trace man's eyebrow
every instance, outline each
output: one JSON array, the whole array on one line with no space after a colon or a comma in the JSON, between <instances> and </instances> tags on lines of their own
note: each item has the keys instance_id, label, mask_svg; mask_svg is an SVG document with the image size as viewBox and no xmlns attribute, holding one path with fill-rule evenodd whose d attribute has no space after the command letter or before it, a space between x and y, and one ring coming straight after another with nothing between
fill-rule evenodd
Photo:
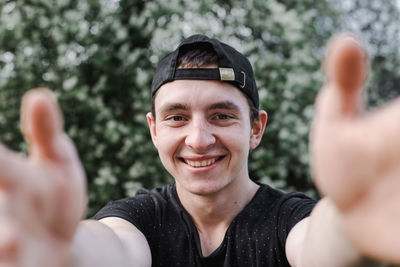
<instances>
[{"instance_id":1,"label":"man's eyebrow","mask_svg":"<svg viewBox=\"0 0 400 267\"><path fill-rule=\"evenodd\" d=\"M219 102L212 104L208 106L207 110L223 109L230 110L235 110L239 111L240 109L240 107L236 104L230 101L222 101L224 102Z\"/></svg>"},{"instance_id":2,"label":"man's eyebrow","mask_svg":"<svg viewBox=\"0 0 400 267\"><path fill-rule=\"evenodd\" d=\"M168 112L178 110L184 110L186 111L190 109L188 105L180 103L166 103L160 107L160 112Z\"/></svg>"}]
</instances>

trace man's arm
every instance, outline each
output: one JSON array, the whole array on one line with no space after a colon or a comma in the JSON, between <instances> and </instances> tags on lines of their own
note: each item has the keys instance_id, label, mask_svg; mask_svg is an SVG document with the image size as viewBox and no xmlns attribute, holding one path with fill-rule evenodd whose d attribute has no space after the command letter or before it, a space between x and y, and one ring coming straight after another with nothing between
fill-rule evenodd
<instances>
[{"instance_id":1,"label":"man's arm","mask_svg":"<svg viewBox=\"0 0 400 267\"><path fill-rule=\"evenodd\" d=\"M71 256L69 264L70 267L93 267L91 266L103 267L113 266L124 267L132 266L139 267L147 267L151 266L151 254L149 246L145 237L138 229L129 222L116 217L109 217L99 221L91 220L86 220L81 222L76 233L74 240L71 247Z\"/></svg>"},{"instance_id":2,"label":"man's arm","mask_svg":"<svg viewBox=\"0 0 400 267\"><path fill-rule=\"evenodd\" d=\"M286 244L286 253L289 263L294 267L318 267L322 266L327 267L383 267L388 265L363 256L360 252L354 245L350 239L345 227L342 216L330 199L324 198L316 205L310 217L304 219L294 226L288 236Z\"/></svg>"},{"instance_id":3,"label":"man's arm","mask_svg":"<svg viewBox=\"0 0 400 267\"><path fill-rule=\"evenodd\" d=\"M316 267L323 266L327 267L352 266L361 263L361 256L358 250L355 248L345 230L342 217L332 202L327 198L320 200L313 210L312 214L295 225L289 234L286 243L286 255L291 266L302 267Z\"/></svg>"},{"instance_id":4,"label":"man's arm","mask_svg":"<svg viewBox=\"0 0 400 267\"><path fill-rule=\"evenodd\" d=\"M372 261L365 262L364 256L385 262L400 263L400 195L398 191L400 187L400 142L398 138L400 130L398 120L400 116L400 100L395 100L385 107L370 113L363 112L363 87L367 74L367 61L365 52L356 36L348 34L337 37L330 43L324 67L327 80L316 101L316 114L310 140L310 148L312 159L313 178L321 194L326 196L315 208L310 217L296 225L289 234L286 245L287 257L293 266L371 266Z\"/></svg>"}]
</instances>

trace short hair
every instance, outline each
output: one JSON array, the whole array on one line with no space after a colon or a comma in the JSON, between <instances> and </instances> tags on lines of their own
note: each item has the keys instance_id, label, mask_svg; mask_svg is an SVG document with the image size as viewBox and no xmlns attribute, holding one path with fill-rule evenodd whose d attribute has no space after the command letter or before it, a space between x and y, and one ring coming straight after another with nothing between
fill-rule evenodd
<instances>
[{"instance_id":1,"label":"short hair","mask_svg":"<svg viewBox=\"0 0 400 267\"><path fill-rule=\"evenodd\" d=\"M218 57L217 55L211 46L202 46L195 49L188 50L179 55L178 60L177 68L201 68L206 67L212 65L218 65ZM258 109L247 95L243 93L248 103L250 110L250 122L252 126L254 120L258 119L259 110ZM155 119L155 100L157 92L152 99L152 114Z\"/></svg>"}]
</instances>

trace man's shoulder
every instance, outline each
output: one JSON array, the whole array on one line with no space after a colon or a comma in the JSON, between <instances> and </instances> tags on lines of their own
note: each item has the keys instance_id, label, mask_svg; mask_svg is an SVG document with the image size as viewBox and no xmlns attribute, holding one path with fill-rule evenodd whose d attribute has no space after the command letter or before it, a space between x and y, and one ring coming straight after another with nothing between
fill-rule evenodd
<instances>
[{"instance_id":1,"label":"man's shoulder","mask_svg":"<svg viewBox=\"0 0 400 267\"><path fill-rule=\"evenodd\" d=\"M136 201L151 201L156 207L160 207L164 206L165 207L170 204L174 204L175 205L178 200L175 184L173 183L174 184L169 184L158 187L151 189L147 189L143 188L138 190L133 198Z\"/></svg>"},{"instance_id":2,"label":"man's shoulder","mask_svg":"<svg viewBox=\"0 0 400 267\"><path fill-rule=\"evenodd\" d=\"M110 202L97 213L93 218L96 219L100 219L105 217L109 217L113 216L122 218L129 221L132 221L131 217L144 217L145 214L150 215L146 217L154 216L160 209L163 210L174 197L175 191L175 184L169 184L163 186L152 189L148 189L142 188L138 190L134 196L132 196Z\"/></svg>"},{"instance_id":3,"label":"man's shoulder","mask_svg":"<svg viewBox=\"0 0 400 267\"><path fill-rule=\"evenodd\" d=\"M312 198L301 192L296 191L286 192L279 189L274 188L269 185L259 183L260 188L259 189L255 197L257 200L270 203L276 205L277 202L282 203L286 202L287 201L297 201L316 202Z\"/></svg>"},{"instance_id":4,"label":"man's shoulder","mask_svg":"<svg viewBox=\"0 0 400 267\"><path fill-rule=\"evenodd\" d=\"M289 192L285 192L267 185L260 184L260 188L256 195L252 201L252 207L250 208L252 211L257 210L259 215L263 215L267 218L273 216L271 217L275 217L290 221L294 218L303 218L309 215L312 210L317 202L317 201L303 193L295 191ZM296 219L293 223L294 223L298 220Z\"/></svg>"}]
</instances>

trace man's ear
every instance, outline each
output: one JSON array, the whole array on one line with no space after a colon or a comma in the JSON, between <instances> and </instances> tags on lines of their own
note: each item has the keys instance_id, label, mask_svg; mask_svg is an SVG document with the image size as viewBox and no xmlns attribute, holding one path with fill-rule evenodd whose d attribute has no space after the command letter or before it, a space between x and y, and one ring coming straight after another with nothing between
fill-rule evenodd
<instances>
[{"instance_id":1,"label":"man's ear","mask_svg":"<svg viewBox=\"0 0 400 267\"><path fill-rule=\"evenodd\" d=\"M153 144L157 149L157 143L156 126L155 118L152 113L153 112L149 112L146 114L146 118L148 123L151 136Z\"/></svg>"},{"instance_id":2,"label":"man's ear","mask_svg":"<svg viewBox=\"0 0 400 267\"><path fill-rule=\"evenodd\" d=\"M251 129L250 142L250 149L252 150L256 148L259 144L260 142L265 129L268 117L266 111L260 109L258 119L254 119L254 121Z\"/></svg>"}]
</instances>

